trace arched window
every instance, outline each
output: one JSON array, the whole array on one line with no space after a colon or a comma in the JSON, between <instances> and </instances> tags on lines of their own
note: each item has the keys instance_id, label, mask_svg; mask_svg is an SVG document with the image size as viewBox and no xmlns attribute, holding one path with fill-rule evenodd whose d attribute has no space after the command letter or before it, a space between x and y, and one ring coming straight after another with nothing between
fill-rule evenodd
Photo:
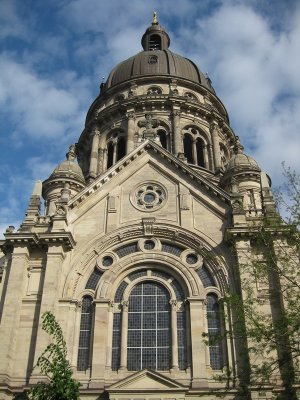
<instances>
[{"instance_id":1,"label":"arched window","mask_svg":"<svg viewBox=\"0 0 300 400\"><path fill-rule=\"evenodd\" d=\"M208 335L210 362L211 368L215 370L222 369L223 365L223 356L222 347L221 328L220 308L217 296L211 293L207 295L207 313Z\"/></svg>"},{"instance_id":2,"label":"arched window","mask_svg":"<svg viewBox=\"0 0 300 400\"><path fill-rule=\"evenodd\" d=\"M120 137L117 144L117 161L124 157L126 154L126 144L125 139L124 137Z\"/></svg>"},{"instance_id":3,"label":"arched window","mask_svg":"<svg viewBox=\"0 0 300 400\"><path fill-rule=\"evenodd\" d=\"M209 161L210 157L210 148L209 144L207 144L205 140L204 135L200 130L192 126L187 127L183 130L184 136L183 140L184 154L187 159L188 163L192 164L197 165L204 168L208 168L210 163Z\"/></svg>"},{"instance_id":4,"label":"arched window","mask_svg":"<svg viewBox=\"0 0 300 400\"><path fill-rule=\"evenodd\" d=\"M111 369L116 372L119 368L126 368L131 371L147 368L155 370L168 370L172 368L183 370L187 368L187 336L185 300L184 291L177 280L164 271L143 269L132 272L127 276L126 281L121 282L115 293L114 302L116 306L113 319L112 354ZM132 282L133 287L129 287L128 281ZM166 286L157 280L164 280ZM135 286L134 280L138 280ZM146 280L141 281L144 276Z\"/></svg>"},{"instance_id":5,"label":"arched window","mask_svg":"<svg viewBox=\"0 0 300 400\"><path fill-rule=\"evenodd\" d=\"M171 344L170 302L170 298L167 290L161 285L155 282L143 282L134 287L129 297L128 320L128 337L127 360L127 368L131 371L141 370L145 368L156 370L167 370L171 368Z\"/></svg>"},{"instance_id":6,"label":"arched window","mask_svg":"<svg viewBox=\"0 0 300 400\"><path fill-rule=\"evenodd\" d=\"M113 160L114 146L112 142L110 142L109 144L108 142L107 151L107 168L110 168L113 164Z\"/></svg>"},{"instance_id":7,"label":"arched window","mask_svg":"<svg viewBox=\"0 0 300 400\"><path fill-rule=\"evenodd\" d=\"M109 168L126 155L126 141L124 136L117 136L115 133L113 137L108 143L107 146L107 169Z\"/></svg>"},{"instance_id":8,"label":"arched window","mask_svg":"<svg viewBox=\"0 0 300 400\"><path fill-rule=\"evenodd\" d=\"M84 296L82 300L81 316L80 327L79 344L78 348L77 369L79 371L84 371L88 368L90 363L91 337L92 324L93 314L93 303L92 305L93 300L91 296Z\"/></svg>"},{"instance_id":9,"label":"arched window","mask_svg":"<svg viewBox=\"0 0 300 400\"><path fill-rule=\"evenodd\" d=\"M197 164L202 167L205 167L204 153L204 149L203 142L200 138L196 139L196 148L197 160Z\"/></svg>"},{"instance_id":10,"label":"arched window","mask_svg":"<svg viewBox=\"0 0 300 400\"><path fill-rule=\"evenodd\" d=\"M150 36L149 45L149 50L161 50L161 37L159 35L155 34L154 34Z\"/></svg>"},{"instance_id":11,"label":"arched window","mask_svg":"<svg viewBox=\"0 0 300 400\"><path fill-rule=\"evenodd\" d=\"M197 273L200 278L202 283L205 288L208 287L212 286L216 286L213 278L209 270L204 266L202 268L198 269Z\"/></svg>"},{"instance_id":12,"label":"arched window","mask_svg":"<svg viewBox=\"0 0 300 400\"><path fill-rule=\"evenodd\" d=\"M159 131L158 129L157 135L159 136L160 142L163 148L168 149L167 142L167 134L165 130L161 129Z\"/></svg>"},{"instance_id":13,"label":"arched window","mask_svg":"<svg viewBox=\"0 0 300 400\"><path fill-rule=\"evenodd\" d=\"M189 134L188 136L187 133L184 137L183 144L184 142L184 154L187 159L188 164L189 163L193 163L193 143L192 139Z\"/></svg>"}]
</instances>

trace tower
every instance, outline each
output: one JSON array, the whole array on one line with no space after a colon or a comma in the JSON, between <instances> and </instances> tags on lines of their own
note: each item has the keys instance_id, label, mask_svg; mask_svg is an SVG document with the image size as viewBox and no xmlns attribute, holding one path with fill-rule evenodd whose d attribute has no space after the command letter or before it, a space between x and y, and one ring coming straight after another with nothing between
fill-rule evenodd
<instances>
[{"instance_id":1,"label":"tower","mask_svg":"<svg viewBox=\"0 0 300 400\"><path fill-rule=\"evenodd\" d=\"M249 233L266 212L272 212L274 207L268 178L252 158L244 154L242 145L230 126L228 114L210 81L193 62L169 50L170 37L155 17L141 39L143 50L115 67L101 86L99 95L88 110L84 129L77 143L70 146L67 157L42 184L36 184L24 221L16 232L9 228L1 245L7 259L1 292L0 392L4 400L41 379L33 366L49 340L41 330L40 317L44 311L51 311L56 315L63 329L75 378L82 382L82 399L98 399L105 391L111 399L128 398L183 398L195 395L212 399L226 387L214 379L229 367L234 373L233 381L239 379L245 363L247 344L233 337L206 344L202 336L214 337L232 329L231 321L224 317L220 302L228 288L238 290L239 271L232 266L243 262L244 250L251 246ZM234 254L227 236L233 237L237 248ZM41 215L40 204L42 196L45 201L45 213Z\"/></svg>"}]
</instances>

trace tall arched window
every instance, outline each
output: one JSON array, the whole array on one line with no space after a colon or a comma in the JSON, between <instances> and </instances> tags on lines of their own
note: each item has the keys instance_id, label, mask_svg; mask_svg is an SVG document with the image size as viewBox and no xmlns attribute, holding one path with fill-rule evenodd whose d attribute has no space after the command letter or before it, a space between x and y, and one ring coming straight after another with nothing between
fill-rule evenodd
<instances>
[{"instance_id":1,"label":"tall arched window","mask_svg":"<svg viewBox=\"0 0 300 400\"><path fill-rule=\"evenodd\" d=\"M166 272L158 270L143 269L132 272L128 275L125 281L121 282L115 293L114 301L115 307L113 321L112 354L111 368L114 372L121 368L126 368L131 371L146 368L157 370L168 370L172 368L183 370L188 367L187 344L186 309L184 304L185 296L184 292L178 281ZM146 280L140 280L147 276Z\"/></svg>"},{"instance_id":2,"label":"tall arched window","mask_svg":"<svg viewBox=\"0 0 300 400\"><path fill-rule=\"evenodd\" d=\"M204 152L204 147L203 142L200 138L196 139L196 148L197 160L197 164L202 167L205 167Z\"/></svg>"},{"instance_id":3,"label":"tall arched window","mask_svg":"<svg viewBox=\"0 0 300 400\"><path fill-rule=\"evenodd\" d=\"M132 371L141 370L145 368L156 370L167 370L171 368L171 345L170 329L171 325L170 320L170 297L167 290L161 285L155 282L143 282L134 287L129 298L128 321L128 338L127 361L127 368Z\"/></svg>"},{"instance_id":4,"label":"tall arched window","mask_svg":"<svg viewBox=\"0 0 300 400\"><path fill-rule=\"evenodd\" d=\"M117 144L117 161L124 157L126 154L126 142L124 137L120 137Z\"/></svg>"},{"instance_id":5,"label":"tall arched window","mask_svg":"<svg viewBox=\"0 0 300 400\"><path fill-rule=\"evenodd\" d=\"M184 146L184 154L187 159L188 164L189 163L193 163L193 142L191 137L189 136L191 135L185 135L184 138L183 142Z\"/></svg>"},{"instance_id":6,"label":"tall arched window","mask_svg":"<svg viewBox=\"0 0 300 400\"><path fill-rule=\"evenodd\" d=\"M110 168L113 164L113 160L114 146L112 142L110 142L109 144L108 142L107 149L107 168Z\"/></svg>"},{"instance_id":7,"label":"tall arched window","mask_svg":"<svg viewBox=\"0 0 300 400\"><path fill-rule=\"evenodd\" d=\"M208 334L209 349L210 359L210 365L213 370L217 370L222 369L223 365L223 353L222 348L221 327L220 308L216 294L209 293L207 296L207 312Z\"/></svg>"},{"instance_id":8,"label":"tall arched window","mask_svg":"<svg viewBox=\"0 0 300 400\"><path fill-rule=\"evenodd\" d=\"M159 129L157 133L158 137L159 135L160 142L163 148L168 149L167 136L167 134L165 130L161 129Z\"/></svg>"},{"instance_id":9,"label":"tall arched window","mask_svg":"<svg viewBox=\"0 0 300 400\"><path fill-rule=\"evenodd\" d=\"M93 300L91 296L84 296L82 300L81 316L80 327L79 344L78 348L77 371L85 371L89 366L90 362L91 338L91 334L93 314L93 303L92 305Z\"/></svg>"},{"instance_id":10,"label":"tall arched window","mask_svg":"<svg viewBox=\"0 0 300 400\"><path fill-rule=\"evenodd\" d=\"M187 159L188 163L192 164L197 165L204 168L209 168L211 155L210 152L210 147L205 138L204 133L192 126L184 128L183 134L184 132L183 144L184 150L184 154Z\"/></svg>"},{"instance_id":11,"label":"tall arched window","mask_svg":"<svg viewBox=\"0 0 300 400\"><path fill-rule=\"evenodd\" d=\"M114 134L107 144L107 168L109 168L126 155L126 141L124 136L117 136L117 134Z\"/></svg>"}]
</instances>

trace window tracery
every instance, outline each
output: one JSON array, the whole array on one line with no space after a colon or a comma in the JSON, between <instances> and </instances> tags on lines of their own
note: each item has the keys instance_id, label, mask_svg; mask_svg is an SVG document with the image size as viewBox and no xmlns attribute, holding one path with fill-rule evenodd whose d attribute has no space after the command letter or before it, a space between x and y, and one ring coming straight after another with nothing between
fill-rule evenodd
<instances>
[{"instance_id":1,"label":"window tracery","mask_svg":"<svg viewBox=\"0 0 300 400\"><path fill-rule=\"evenodd\" d=\"M192 164L197 165L204 168L208 168L209 162L208 146L199 130L193 127L188 127L183 130L183 140L184 154L186 158L188 163Z\"/></svg>"},{"instance_id":2,"label":"window tracery","mask_svg":"<svg viewBox=\"0 0 300 400\"><path fill-rule=\"evenodd\" d=\"M107 169L109 168L126 155L126 142L125 138L122 134L118 133L116 133L108 140L107 145Z\"/></svg>"},{"instance_id":3,"label":"window tracery","mask_svg":"<svg viewBox=\"0 0 300 400\"><path fill-rule=\"evenodd\" d=\"M133 288L128 287L128 283L124 281L120 284L116 292L115 299L124 305L122 312L115 311L119 316L114 318L112 354L112 370L117 370L122 367L121 346L121 342L126 346L126 365L128 370L139 370L146 368L157 370L168 370L176 364L177 368L182 369L187 368L186 322L184 302L184 293L179 283L166 272L158 270L142 270L129 273L128 277L132 282ZM176 333L176 345L171 341L173 337L170 332L175 329ZM122 342L125 332L121 329L127 329L127 343ZM176 298L172 297L167 287L171 288ZM127 300L125 290L130 292ZM175 319L170 317L175 313ZM119 341L119 346L117 346L117 337ZM162 284L162 279L167 285Z\"/></svg>"}]
</instances>

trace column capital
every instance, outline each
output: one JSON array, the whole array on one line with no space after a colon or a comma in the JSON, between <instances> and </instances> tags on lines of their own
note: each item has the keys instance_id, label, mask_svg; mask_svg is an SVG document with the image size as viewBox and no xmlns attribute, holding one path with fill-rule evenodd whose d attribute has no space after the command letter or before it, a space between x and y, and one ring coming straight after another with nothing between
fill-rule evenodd
<instances>
[{"instance_id":1,"label":"column capital","mask_svg":"<svg viewBox=\"0 0 300 400\"><path fill-rule=\"evenodd\" d=\"M136 115L134 111L127 111L126 116L128 119L135 119Z\"/></svg>"},{"instance_id":2,"label":"column capital","mask_svg":"<svg viewBox=\"0 0 300 400\"><path fill-rule=\"evenodd\" d=\"M181 111L182 110L178 109L173 108L172 113L173 116L175 117L179 117L181 115Z\"/></svg>"}]
</instances>

